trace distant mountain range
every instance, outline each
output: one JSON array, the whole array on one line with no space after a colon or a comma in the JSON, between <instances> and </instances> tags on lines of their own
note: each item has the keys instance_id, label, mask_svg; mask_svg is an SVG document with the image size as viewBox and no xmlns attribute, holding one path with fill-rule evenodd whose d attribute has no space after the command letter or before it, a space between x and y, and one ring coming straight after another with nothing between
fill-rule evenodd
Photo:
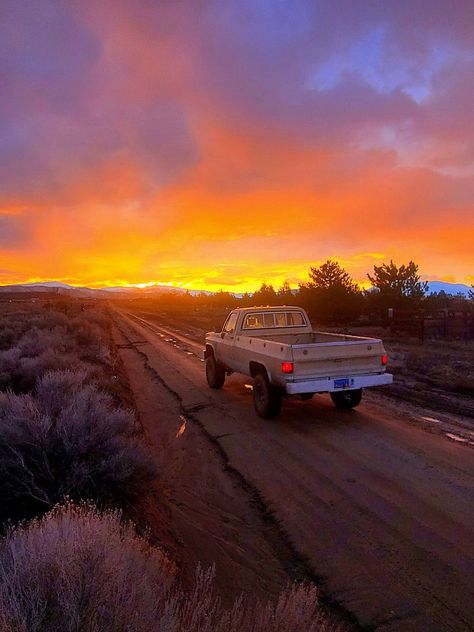
<instances>
[{"instance_id":1,"label":"distant mountain range","mask_svg":"<svg viewBox=\"0 0 474 632\"><path fill-rule=\"evenodd\" d=\"M158 285L141 288L132 286L124 286L97 288L90 288L83 286L73 286L65 283L54 281L45 282L5 285L0 287L0 293L8 293L13 294L22 293L52 293L69 296L74 296L80 298L103 298L140 296L151 296L173 292L178 293L185 293L187 290L179 287ZM200 294L201 290L188 290L192 295ZM208 295L213 293L206 291L202 291Z\"/></svg>"},{"instance_id":2,"label":"distant mountain range","mask_svg":"<svg viewBox=\"0 0 474 632\"><path fill-rule=\"evenodd\" d=\"M438 293L443 290L446 294L454 295L461 294L467 297L468 293L471 288L465 284L457 284L439 281L428 281L429 290L429 294L434 293Z\"/></svg>"},{"instance_id":3,"label":"distant mountain range","mask_svg":"<svg viewBox=\"0 0 474 632\"><path fill-rule=\"evenodd\" d=\"M127 286L107 287L96 289L74 286L60 282L54 281L8 285L0 286L0 293L26 293L31 292L40 293L53 292L58 294L75 296L81 298L101 298L141 296L152 296L170 292L185 293L187 290L179 287L157 285L140 288L132 286ZM460 294L467 297L470 287L465 284L457 284L439 281L428 281L429 294L433 293L443 291L447 294L454 295ZM209 296L214 292L196 290L189 290L192 295L196 295L203 292Z\"/></svg>"}]
</instances>

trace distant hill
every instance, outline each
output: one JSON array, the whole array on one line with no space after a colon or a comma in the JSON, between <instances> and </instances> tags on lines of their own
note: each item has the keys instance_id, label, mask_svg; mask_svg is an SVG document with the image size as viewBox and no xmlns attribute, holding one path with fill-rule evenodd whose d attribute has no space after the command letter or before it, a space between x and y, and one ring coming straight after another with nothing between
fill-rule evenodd
<instances>
[{"instance_id":1,"label":"distant hill","mask_svg":"<svg viewBox=\"0 0 474 632\"><path fill-rule=\"evenodd\" d=\"M43 282L37 283L19 284L0 286L0 294L27 294L34 293L35 295L42 294L51 294L71 296L75 296L79 298L95 298L106 297L102 290L96 290L85 287L78 287L58 282Z\"/></svg>"},{"instance_id":2,"label":"distant hill","mask_svg":"<svg viewBox=\"0 0 474 632\"><path fill-rule=\"evenodd\" d=\"M446 294L454 295L461 294L467 297L470 289L470 286L463 284L458 284L439 281L428 281L429 290L428 291L429 294L434 293L438 293L443 290Z\"/></svg>"},{"instance_id":3,"label":"distant hill","mask_svg":"<svg viewBox=\"0 0 474 632\"><path fill-rule=\"evenodd\" d=\"M54 281L30 283L0 286L0 294L12 294L41 293L56 294L81 298L113 298L139 296L153 296L171 293L177 293L184 294L187 290L179 287L155 285L142 288L131 286L125 286L109 287L94 289L86 287L80 287ZM189 290L190 294L197 295L201 293L201 290ZM214 292L204 291L202 292L208 295L212 295Z\"/></svg>"}]
</instances>

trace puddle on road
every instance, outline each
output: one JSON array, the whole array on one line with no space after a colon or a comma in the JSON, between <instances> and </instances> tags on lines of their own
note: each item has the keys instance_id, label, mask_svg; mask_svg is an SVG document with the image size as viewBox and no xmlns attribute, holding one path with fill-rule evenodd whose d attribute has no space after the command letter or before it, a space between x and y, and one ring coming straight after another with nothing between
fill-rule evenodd
<instances>
[{"instance_id":1,"label":"puddle on road","mask_svg":"<svg viewBox=\"0 0 474 632\"><path fill-rule=\"evenodd\" d=\"M455 434L450 433L446 433L446 436L453 440L454 441L462 443L469 443L468 439L465 438Z\"/></svg>"},{"instance_id":2,"label":"puddle on road","mask_svg":"<svg viewBox=\"0 0 474 632\"><path fill-rule=\"evenodd\" d=\"M441 421L435 418L423 416L420 418L423 419L423 420L435 423L442 423Z\"/></svg>"},{"instance_id":3,"label":"puddle on road","mask_svg":"<svg viewBox=\"0 0 474 632\"><path fill-rule=\"evenodd\" d=\"M178 438L184 434L186 430L186 420L184 416L180 415L179 419L183 422L182 423L176 434L176 438Z\"/></svg>"}]
</instances>

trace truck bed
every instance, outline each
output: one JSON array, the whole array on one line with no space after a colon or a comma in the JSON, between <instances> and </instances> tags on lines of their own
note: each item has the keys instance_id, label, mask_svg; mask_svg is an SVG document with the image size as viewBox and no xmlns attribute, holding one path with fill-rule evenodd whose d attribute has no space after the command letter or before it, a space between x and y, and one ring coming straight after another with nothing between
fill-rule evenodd
<instances>
[{"instance_id":1,"label":"truck bed","mask_svg":"<svg viewBox=\"0 0 474 632\"><path fill-rule=\"evenodd\" d=\"M290 345L301 345L322 344L342 342L341 343L347 342L368 341L373 340L370 338L360 337L356 336L341 334L314 331L310 333L288 334L271 334L254 336L262 339Z\"/></svg>"},{"instance_id":2,"label":"truck bed","mask_svg":"<svg viewBox=\"0 0 474 632\"><path fill-rule=\"evenodd\" d=\"M285 380L296 381L300 379L323 377L331 377L350 374L357 375L380 372L384 369L381 364L383 349L381 341L377 339L314 331L301 333L269 334L241 335L237 337L236 346L236 353L251 353L254 358L263 362L268 366L272 364L278 368L280 359L294 362L294 372L291 376L287 376Z\"/></svg>"}]
</instances>

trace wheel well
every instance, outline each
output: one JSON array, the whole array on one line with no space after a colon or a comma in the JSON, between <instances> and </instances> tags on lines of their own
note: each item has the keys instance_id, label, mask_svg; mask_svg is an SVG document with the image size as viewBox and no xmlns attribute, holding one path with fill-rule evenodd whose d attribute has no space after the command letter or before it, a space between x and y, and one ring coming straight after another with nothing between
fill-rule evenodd
<instances>
[{"instance_id":1,"label":"wheel well","mask_svg":"<svg viewBox=\"0 0 474 632\"><path fill-rule=\"evenodd\" d=\"M204 355L205 359L214 355L214 351L213 347L209 344L206 344Z\"/></svg>"},{"instance_id":2,"label":"wheel well","mask_svg":"<svg viewBox=\"0 0 474 632\"><path fill-rule=\"evenodd\" d=\"M268 375L267 370L265 366L257 362L253 361L252 360L249 364L249 373L251 377L255 377L259 374L263 374L268 377Z\"/></svg>"}]
</instances>

